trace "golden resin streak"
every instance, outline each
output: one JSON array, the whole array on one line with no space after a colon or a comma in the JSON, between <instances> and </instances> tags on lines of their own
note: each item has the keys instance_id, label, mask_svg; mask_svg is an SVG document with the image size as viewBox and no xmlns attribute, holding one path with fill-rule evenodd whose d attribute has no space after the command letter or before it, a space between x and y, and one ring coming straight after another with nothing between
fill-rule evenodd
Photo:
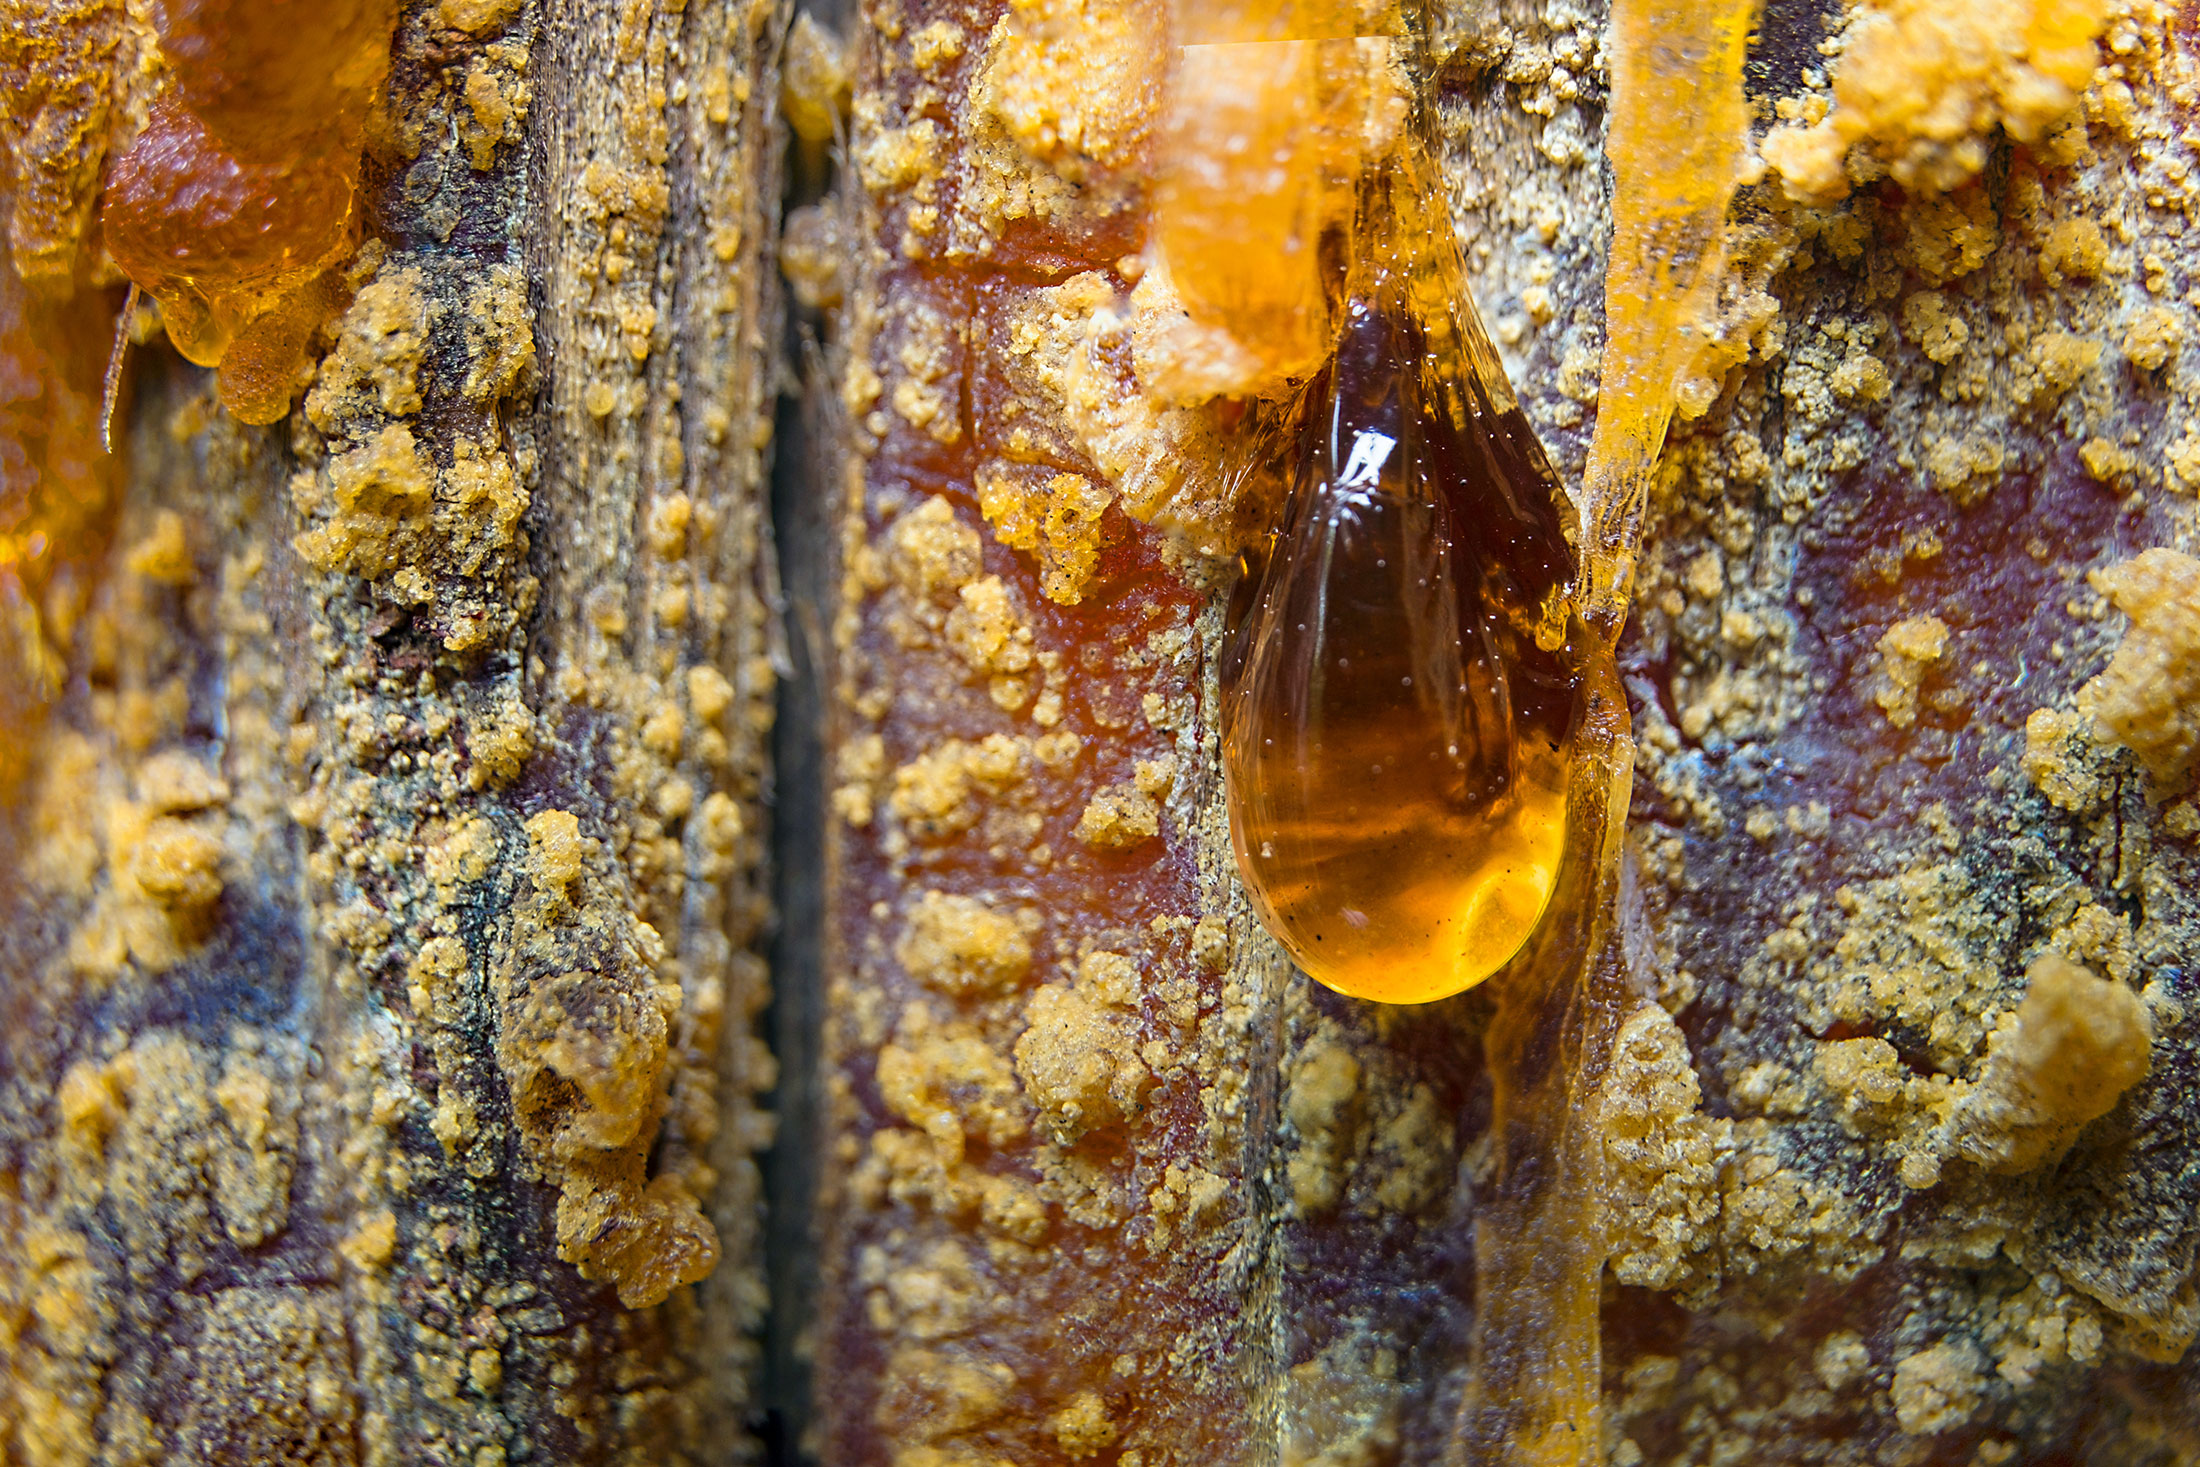
<instances>
[{"instance_id":1,"label":"golden resin streak","mask_svg":"<svg viewBox=\"0 0 2200 1467\"><path fill-rule=\"evenodd\" d=\"M1605 338L1598 416L1585 476L1583 516L1588 532L1584 617L1608 643L1616 641L1627 615L1649 481L1673 410L1676 381L1703 348L1703 331L1723 261L1726 211L1742 169L1748 119L1741 77L1755 0L1616 0L1611 21L1611 106L1605 150L1612 166L1612 238L1607 266Z\"/></svg>"},{"instance_id":2,"label":"golden resin streak","mask_svg":"<svg viewBox=\"0 0 2200 1467\"><path fill-rule=\"evenodd\" d=\"M1726 210L1741 169L1746 127L1741 71L1753 7L1747 0L1620 0L1613 11L1610 151L1615 181L1600 415L1581 499L1581 567L1572 598L1581 625L1571 647L1578 715L1564 788L1564 863L1533 892L1559 918L1542 922L1498 983L1498 1008L1484 1038L1493 1079L1497 1177L1478 1207L1479 1331L1476 1368L1450 1451L1452 1461L1582 1465L1601 1456L1599 1299L1606 1254L1599 1144L1585 1119L1602 1081L1628 985L1622 936L1624 828L1632 775L1633 737L1612 654L1627 617L1646 492L1674 403L1677 378L1694 363L1722 259ZM1228 69L1243 109L1265 120L1253 146L1223 150L1228 178L1180 168L1159 190L1155 235L1186 310L1215 346L1209 389L1255 394L1304 372L1303 358L1336 338L1316 240L1336 223L1340 179L1397 148L1397 123L1307 134L1295 88L1243 67ZM1311 724L1287 751L1288 716L1230 736L1254 794L1302 784L1297 803L1352 822L1353 834L1275 816L1236 830L1240 863L1271 927L1315 977L1361 997L1411 1001L1456 992L1511 956L1520 932L1497 934L1505 953L1443 958L1428 938L1404 944L1414 879L1399 849L1456 846L1460 831L1412 824L1418 801L1389 797L1402 829L1386 842L1361 810L1386 799L1367 774L1413 753L1397 746L1380 762L1338 728L1320 753L1326 774L1269 767L1321 742ZM1276 283L1258 298L1222 288L1192 268L1224 237L1281 240L1284 256L1252 278ZM1290 218L1258 232L1243 229L1244 174L1263 170ZM1317 950L1309 917L1344 908L1363 920ZM1215 202L1213 239L1185 227L1199 198ZM1341 853L1388 849L1393 858L1359 874ZM1181 93L1219 90L1197 65L1179 75ZM1312 624L1322 599L1281 621ZM1362 234L1350 247L1355 258L1381 243ZM1496 363L1475 361L1487 380L1503 382ZM1343 900L1357 874L1366 900ZM1262 617L1276 620L1264 582ZM1399 728L1394 712L1366 720Z\"/></svg>"},{"instance_id":3,"label":"golden resin streak","mask_svg":"<svg viewBox=\"0 0 2200 1467\"><path fill-rule=\"evenodd\" d=\"M1628 878L1621 861L1634 755L1629 716L1612 655L1627 616L1647 486L1673 406L1676 379L1701 345L1698 332L1721 265L1725 213L1740 172L1747 124L1741 72L1754 5L1748 0L1616 0L1611 29L1612 102L1606 146L1615 177L1602 390L1583 496L1584 562L1578 605L1591 633L1568 813L1570 856L1552 906L1580 919L1549 922L1498 986L1498 1010L1484 1038L1493 1081L1496 1177L1477 1206L1478 1332L1476 1369L1449 1456L1451 1461L1573 1467L1601 1461L1599 1301L1606 1253L1599 1144L1589 1119L1630 982L1622 919Z\"/></svg>"}]
</instances>

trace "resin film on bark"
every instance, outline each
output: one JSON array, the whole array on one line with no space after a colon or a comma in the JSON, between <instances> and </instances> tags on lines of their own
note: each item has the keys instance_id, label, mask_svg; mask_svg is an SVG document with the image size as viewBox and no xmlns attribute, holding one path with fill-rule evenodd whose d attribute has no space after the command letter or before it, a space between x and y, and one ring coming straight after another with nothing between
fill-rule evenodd
<instances>
[{"instance_id":1,"label":"resin film on bark","mask_svg":"<svg viewBox=\"0 0 2200 1467\"><path fill-rule=\"evenodd\" d=\"M1427 209L1411 144L1368 172L1335 355L1304 392L1276 446L1289 456L1287 509L1225 657L1224 759L1238 867L1266 925L1311 976L1352 996L1413 1003L1454 995L1521 957L1485 1041L1497 1094L1498 1188L1477 1228L1484 1293L1476 1376L1452 1446L1459 1460L1578 1462L1597 1450L1597 1283L1603 1268L1596 1139L1578 1115L1600 1082L1627 980L1617 949L1632 734L1612 655L1626 612L1645 475L1658 449L1733 189L1746 3L1682 15L1624 3L1616 17L1614 158L1620 170L1604 399L1582 507L1586 563L1577 563L1560 521L1571 509L1481 333L1442 209ZM1593 629L1574 616L1577 593L1596 609Z\"/></svg>"}]
</instances>

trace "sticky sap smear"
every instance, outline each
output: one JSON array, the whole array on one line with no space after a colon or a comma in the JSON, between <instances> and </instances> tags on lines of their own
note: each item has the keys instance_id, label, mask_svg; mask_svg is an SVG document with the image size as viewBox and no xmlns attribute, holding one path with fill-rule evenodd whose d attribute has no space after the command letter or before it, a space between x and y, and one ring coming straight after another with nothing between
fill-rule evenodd
<instances>
[{"instance_id":1,"label":"sticky sap smear","mask_svg":"<svg viewBox=\"0 0 2200 1467\"><path fill-rule=\"evenodd\" d=\"M1399 1004L1440 1000L1483 981L1519 952L1546 912L1563 857L1569 754L1577 713L1564 607L1575 564L1560 524L1564 494L1482 338L1426 164L1403 148L1366 181L1335 354L1262 447L1289 475L1287 508L1232 637L1224 668L1224 762L1238 870L1270 930L1314 979L1349 995Z\"/></svg>"}]
</instances>

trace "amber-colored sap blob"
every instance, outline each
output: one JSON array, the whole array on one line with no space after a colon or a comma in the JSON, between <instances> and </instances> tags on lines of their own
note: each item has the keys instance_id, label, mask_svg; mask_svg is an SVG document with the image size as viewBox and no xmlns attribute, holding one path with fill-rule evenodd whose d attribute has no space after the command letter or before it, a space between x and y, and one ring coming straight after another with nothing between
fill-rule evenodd
<instances>
[{"instance_id":1,"label":"amber-colored sap blob","mask_svg":"<svg viewBox=\"0 0 2200 1467\"><path fill-rule=\"evenodd\" d=\"M1564 653L1564 592L1574 566L1558 517L1563 491L1479 338L1448 229L1426 230L1413 166L1403 158L1382 167L1367 189L1361 249L1332 362L1308 388L1287 443L1294 474L1286 516L1225 661L1224 753L1236 859L1268 926L1311 977L1346 994L1396 1003L1436 1000L1477 984L1514 957L1545 913L1564 853L1565 794L1576 697Z\"/></svg>"},{"instance_id":2,"label":"amber-colored sap blob","mask_svg":"<svg viewBox=\"0 0 2200 1467\"><path fill-rule=\"evenodd\" d=\"M1334 242L1353 215L1363 162L1390 147L1404 118L1404 95L1387 38L1208 40L1182 47L1173 70L1148 242L1156 282L1165 280L1193 329L1179 348L1147 365L1152 387L1179 401L1270 395L1316 372L1336 338ZM1208 16L1191 34L1201 36L1351 31L1341 20L1317 27L1316 17L1252 6L1250 15ZM1180 29L1195 19L1180 11Z\"/></svg>"},{"instance_id":3,"label":"amber-colored sap blob","mask_svg":"<svg viewBox=\"0 0 2200 1467\"><path fill-rule=\"evenodd\" d=\"M390 0L164 0L160 7L161 46L180 100L237 156L267 163L299 156L304 142L330 129L348 134L354 150L371 93L385 75L394 14Z\"/></svg>"},{"instance_id":4,"label":"amber-colored sap blob","mask_svg":"<svg viewBox=\"0 0 2200 1467\"><path fill-rule=\"evenodd\" d=\"M167 0L157 17L171 76L142 133L109 170L101 219L109 251L123 272L160 302L172 342L191 361L220 368L221 399L240 420L270 422L288 410L313 332L341 301L333 273L356 242L361 138L366 109L385 69L395 7L387 0Z\"/></svg>"},{"instance_id":5,"label":"amber-colored sap blob","mask_svg":"<svg viewBox=\"0 0 2200 1467\"><path fill-rule=\"evenodd\" d=\"M356 162L347 170L331 169L319 155L267 163L247 162L226 149L195 114L168 100L155 104L146 128L109 175L104 216L110 253L126 274L160 300L171 337L180 353L200 365L219 365L239 332L273 309L348 250L352 233Z\"/></svg>"}]
</instances>

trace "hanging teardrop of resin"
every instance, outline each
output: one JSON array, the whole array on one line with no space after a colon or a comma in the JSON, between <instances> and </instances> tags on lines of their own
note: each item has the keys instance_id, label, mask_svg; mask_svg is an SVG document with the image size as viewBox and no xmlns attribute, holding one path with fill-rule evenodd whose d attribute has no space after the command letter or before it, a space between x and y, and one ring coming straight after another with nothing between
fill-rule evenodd
<instances>
[{"instance_id":1,"label":"hanging teardrop of resin","mask_svg":"<svg viewBox=\"0 0 2200 1467\"><path fill-rule=\"evenodd\" d=\"M1482 981L1518 952L1544 915L1563 854L1568 749L1578 710L1566 649L1573 557L1560 522L1563 493L1474 318L1448 225L1401 156L1369 181L1337 348L1281 437L1290 487L1283 519L1226 651L1223 678L1224 760L1236 862L1267 926L1314 979L1349 995L1404 1004L1444 998Z\"/></svg>"}]
</instances>

